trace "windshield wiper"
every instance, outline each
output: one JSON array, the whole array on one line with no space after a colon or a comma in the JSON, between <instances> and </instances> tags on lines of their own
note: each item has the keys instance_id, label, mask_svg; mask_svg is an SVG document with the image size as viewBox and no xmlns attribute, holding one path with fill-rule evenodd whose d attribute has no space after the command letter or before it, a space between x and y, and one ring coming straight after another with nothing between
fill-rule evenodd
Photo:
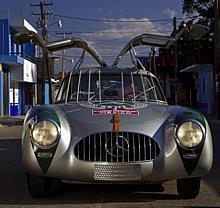
<instances>
[{"instance_id":1,"label":"windshield wiper","mask_svg":"<svg viewBox=\"0 0 220 208\"><path fill-rule=\"evenodd\" d=\"M96 93L92 91L93 92L83 91L79 91L78 94L86 95L91 94L89 95ZM77 92L75 92L71 94L70 99L73 99L74 96L77 95Z\"/></svg>"},{"instance_id":2,"label":"windshield wiper","mask_svg":"<svg viewBox=\"0 0 220 208\"><path fill-rule=\"evenodd\" d=\"M155 86L151 87L144 91L138 94L134 97L135 99L140 96L151 90L155 88ZM147 100L148 100L148 99L147 98Z\"/></svg>"},{"instance_id":3,"label":"windshield wiper","mask_svg":"<svg viewBox=\"0 0 220 208\"><path fill-rule=\"evenodd\" d=\"M105 88L104 87L101 91L102 94L103 92L114 87L119 83L122 83L117 81L112 81L110 85ZM96 92L92 97L90 97L89 101L90 101L101 92Z\"/></svg>"}]
</instances>

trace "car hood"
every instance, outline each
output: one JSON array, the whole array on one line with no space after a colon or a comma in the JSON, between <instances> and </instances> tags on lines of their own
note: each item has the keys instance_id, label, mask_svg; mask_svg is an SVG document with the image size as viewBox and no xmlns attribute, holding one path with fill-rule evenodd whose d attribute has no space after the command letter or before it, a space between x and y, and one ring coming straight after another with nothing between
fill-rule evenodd
<instances>
[{"instance_id":1,"label":"car hood","mask_svg":"<svg viewBox=\"0 0 220 208\"><path fill-rule=\"evenodd\" d=\"M92 107L88 107L80 105L75 105L68 104L56 106L62 113L65 117L68 122L71 129L73 135L79 138L88 135L99 132L113 131L113 114L94 114L94 110L103 110L103 108ZM126 108L127 111L126 114L119 114L120 127L120 131L125 132L137 132L141 133L146 134L153 137L157 131L161 128L169 115L168 110L167 112L168 106L166 105L154 104L150 104L146 106L139 108ZM108 106L108 110L110 108L115 108L115 106ZM135 114L130 113L131 111Z\"/></svg>"},{"instance_id":2,"label":"car hood","mask_svg":"<svg viewBox=\"0 0 220 208\"><path fill-rule=\"evenodd\" d=\"M81 122L85 123L94 123L109 122L109 121L114 113L119 114L120 122L131 123L154 122L162 119L167 112L168 106L166 105L153 104L149 104L144 107L135 108L124 108L113 106L103 107L97 108L99 107L87 107L79 105L71 105L67 104L69 105L61 105L59 106L62 110L67 116L69 120Z\"/></svg>"}]
</instances>

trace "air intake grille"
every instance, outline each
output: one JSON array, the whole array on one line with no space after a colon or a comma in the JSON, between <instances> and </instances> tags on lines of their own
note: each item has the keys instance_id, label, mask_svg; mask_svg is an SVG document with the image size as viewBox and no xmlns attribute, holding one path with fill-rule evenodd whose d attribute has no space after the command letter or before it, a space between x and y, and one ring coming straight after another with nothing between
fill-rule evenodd
<instances>
[{"instance_id":1,"label":"air intake grille","mask_svg":"<svg viewBox=\"0 0 220 208\"><path fill-rule=\"evenodd\" d=\"M137 133L127 132L121 132L117 135L113 132L104 132L100 133L97 133L86 137L80 140L75 147L74 152L76 157L81 160L93 162L131 162L150 161L155 159L159 155L160 151L159 146L155 140L145 135Z\"/></svg>"},{"instance_id":2,"label":"air intake grille","mask_svg":"<svg viewBox=\"0 0 220 208\"><path fill-rule=\"evenodd\" d=\"M94 167L94 178L95 180L106 181L116 181L141 180L141 166L140 164L124 165L103 165L95 164Z\"/></svg>"}]
</instances>

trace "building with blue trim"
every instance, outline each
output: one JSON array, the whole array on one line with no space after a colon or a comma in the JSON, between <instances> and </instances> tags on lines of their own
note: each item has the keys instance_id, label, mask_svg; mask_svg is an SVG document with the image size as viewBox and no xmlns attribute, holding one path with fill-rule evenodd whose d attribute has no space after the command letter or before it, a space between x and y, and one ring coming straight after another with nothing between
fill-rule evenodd
<instances>
[{"instance_id":1,"label":"building with blue trim","mask_svg":"<svg viewBox=\"0 0 220 208\"><path fill-rule=\"evenodd\" d=\"M213 65L211 64L195 64L179 71L182 73L187 73L187 74L191 73L191 77L193 77L195 85L195 89L196 93L193 94L192 91L193 89L189 89L191 90L190 102L193 99L192 96L195 96L196 104L197 105L193 107L196 107L202 112L207 115L212 115L214 110L214 92L213 85L214 87L213 80ZM186 77L188 77L187 82L189 79L189 75Z\"/></svg>"},{"instance_id":2,"label":"building with blue trim","mask_svg":"<svg viewBox=\"0 0 220 208\"><path fill-rule=\"evenodd\" d=\"M17 18L13 20L5 19L0 19L0 116L15 115L21 115L26 113L29 108L37 102L37 90L36 86L37 80L37 68L35 63L35 59L36 47L30 43L28 43L21 45L17 45L13 40L13 34L20 31L29 30L37 32L25 19Z\"/></svg>"}]
</instances>

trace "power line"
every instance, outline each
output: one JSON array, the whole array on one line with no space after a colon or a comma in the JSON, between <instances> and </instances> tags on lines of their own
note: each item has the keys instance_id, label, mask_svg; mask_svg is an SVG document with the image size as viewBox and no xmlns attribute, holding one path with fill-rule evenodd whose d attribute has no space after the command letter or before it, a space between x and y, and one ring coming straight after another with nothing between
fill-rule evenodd
<instances>
[{"instance_id":1,"label":"power line","mask_svg":"<svg viewBox=\"0 0 220 208\"><path fill-rule=\"evenodd\" d=\"M55 16L63 18L76 20L85 21L102 22L109 22L114 23L112 22L119 23L137 23L154 22L158 22L171 21L174 19L156 19L140 20L121 20L105 19L100 19L86 18L71 16L56 14L57 15L53 15ZM180 17L176 19L178 20L182 20L186 19L199 17L199 15L195 16L185 17Z\"/></svg>"},{"instance_id":2,"label":"power line","mask_svg":"<svg viewBox=\"0 0 220 208\"><path fill-rule=\"evenodd\" d=\"M30 6L33 7L40 7L40 13L33 13L32 11L32 16L39 16L41 17L39 21L38 22L38 27L41 28L42 28L42 37L45 42L47 42L48 37L47 22L48 21L47 17L50 15L52 15L52 13L50 13L47 11L45 9L46 6L50 6L54 4L50 3L47 3L40 1L40 3L38 4L32 4L31 2Z\"/></svg>"},{"instance_id":3,"label":"power line","mask_svg":"<svg viewBox=\"0 0 220 208\"><path fill-rule=\"evenodd\" d=\"M144 33L144 31L136 30L138 31L131 31L133 30L129 31L122 31L118 30L120 31L71 31L71 33L78 34L108 34L123 33L127 33L125 34L132 33L130 34L135 33ZM167 30L167 31L164 30L159 32L172 32L171 30ZM52 32L56 33L58 31L49 31Z\"/></svg>"},{"instance_id":4,"label":"power line","mask_svg":"<svg viewBox=\"0 0 220 208\"><path fill-rule=\"evenodd\" d=\"M152 22L156 22L171 21L171 19L160 19L144 20L121 20L105 19L99 19L85 18L77 17L62 15L53 15L55 16L63 18L78 20L82 21L86 21L101 22L112 22L127 23L137 23Z\"/></svg>"},{"instance_id":5,"label":"power line","mask_svg":"<svg viewBox=\"0 0 220 208\"><path fill-rule=\"evenodd\" d=\"M142 33L146 32L142 29L143 30L138 29L140 30L120 30L120 29L115 31L111 31L111 29L105 29L107 30L96 31L92 30L94 31L89 30L91 31L71 31L71 33L76 34L114 34L118 33L122 34L124 33L128 34L129 32L130 34L137 33ZM166 25L171 24L171 22L164 22L166 23L162 23L159 25L155 25L149 28L146 29L149 30L159 29L159 32L162 33L170 33L173 31L171 30L164 30L162 27ZM49 32L53 32L57 33L57 31L51 31Z\"/></svg>"},{"instance_id":6,"label":"power line","mask_svg":"<svg viewBox=\"0 0 220 208\"><path fill-rule=\"evenodd\" d=\"M70 29L71 33L78 34L106 34L123 33L127 34L129 33L133 34L134 33L143 33L146 31L142 30L120 30L120 29L115 31L111 31L111 29L105 29L107 30L96 31L92 30L94 31L71 31ZM158 28L160 29L159 32L162 33L168 33L173 31L169 30L161 30L160 28L164 26L173 23L169 21L159 25L155 25L149 28L145 28L148 30L153 30ZM57 33L57 31L51 31L49 32L53 32Z\"/></svg>"}]
</instances>

